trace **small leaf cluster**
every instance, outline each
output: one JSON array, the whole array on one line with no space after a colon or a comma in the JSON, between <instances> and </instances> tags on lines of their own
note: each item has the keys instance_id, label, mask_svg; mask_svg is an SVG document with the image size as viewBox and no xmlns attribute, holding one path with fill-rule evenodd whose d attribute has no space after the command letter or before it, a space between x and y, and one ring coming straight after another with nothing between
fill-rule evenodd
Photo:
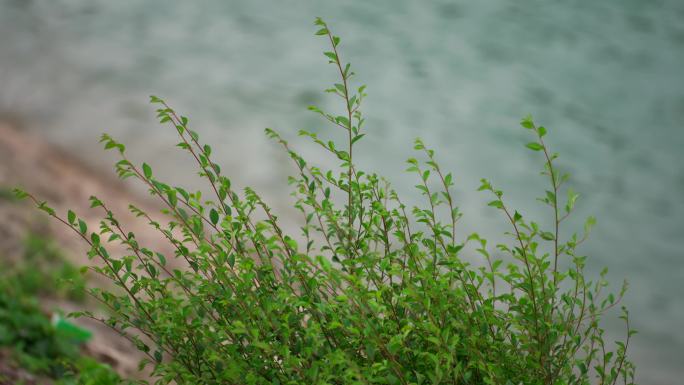
<instances>
[{"instance_id":1,"label":"small leaf cluster","mask_svg":"<svg viewBox=\"0 0 684 385\"><path fill-rule=\"evenodd\" d=\"M110 310L108 316L98 320L118 331L148 356L140 366L151 364L158 383L197 384L605 384L633 383L634 368L625 355L633 332L623 309L628 332L624 341L607 344L601 324L603 314L618 304L625 288L617 296L606 292L605 273L592 282L585 275L586 258L578 252L595 220L589 219L582 235L561 233L565 219L571 214L579 195L564 188L569 176L558 171L555 155L543 141L548 131L527 117L520 124L535 137L526 147L543 155L543 175L549 186L539 201L548 206L552 225L549 229L514 209L490 181L483 179L480 189L494 197L489 204L510 225L504 242L492 247L482 235L460 233L458 223L463 218L453 194L454 176L440 168L434 152L419 139L415 143L416 156L407 160L407 172L414 175L424 204L408 207L384 177L358 168L354 161L354 147L365 135L362 109L366 87L352 87L354 72L340 57L340 40L323 20L317 19L318 32L331 45L325 56L340 78L327 92L342 100L339 114L313 106L309 108L346 136L342 144L307 131L299 132L338 162L329 170L305 159L276 131L268 128L265 133L283 147L293 163L294 175L289 178L295 207L301 214L300 234L288 234L267 202L252 188L236 189L212 159L212 147L202 143L186 117L180 115L161 98L152 97L160 121L178 132L178 147L188 154L207 183L208 195L159 181L149 164L138 165L126 156L125 146L106 134L102 138L105 148L118 151L122 159L114 166L120 178L135 178L164 206L162 217L131 205L131 211L151 226L176 251L169 256L139 242L100 198L91 198L92 206L103 211L99 229L91 229L71 211L64 219L43 202L24 192L41 209L73 229L90 247L89 256L98 262L86 268L111 280L119 290L92 288L88 292ZM107 251L111 243L124 244L128 253L118 257ZM98 318L85 311L80 316Z\"/></svg>"}]
</instances>

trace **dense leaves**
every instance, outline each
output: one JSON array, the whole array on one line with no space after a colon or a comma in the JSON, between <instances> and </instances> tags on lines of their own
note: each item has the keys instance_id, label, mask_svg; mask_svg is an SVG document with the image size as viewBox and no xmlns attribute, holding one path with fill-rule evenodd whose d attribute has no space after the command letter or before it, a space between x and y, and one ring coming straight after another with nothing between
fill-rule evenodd
<instances>
[{"instance_id":1,"label":"dense leaves","mask_svg":"<svg viewBox=\"0 0 684 385\"><path fill-rule=\"evenodd\" d=\"M91 247L89 256L100 261L89 268L111 279L121 290L90 289L90 293L108 307L111 315L100 320L120 332L148 356L160 383L202 384L614 384L620 379L631 384L634 368L625 357L631 329L624 342L606 343L601 326L602 314L617 304L621 295L603 294L607 285L603 274L593 283L584 277L586 258L576 251L587 235L561 233L562 222L569 216L579 195L564 190L568 176L559 172L543 139L548 131L527 117L521 123L535 138L526 147L541 154L549 189L540 200L550 208L552 226L548 229L512 208L490 181L482 180L481 189L493 197L490 204L510 226L507 242L492 247L480 234L461 234L457 225L462 216L451 191L455 178L441 169L432 150L419 140L415 142L416 158L409 158L407 172L415 174L418 191L425 197L423 206L408 207L384 177L358 169L354 161L354 145L365 136L362 108L366 87L351 87L355 74L339 53L340 40L320 18L316 34L328 40L331 50L324 54L340 78L328 91L343 100L340 111L332 114L312 105L309 109L346 135L345 143L326 140L308 131L299 132L337 159L338 168L327 170L305 160L274 129L267 132L291 157L296 174L290 178L296 207L302 214L301 234L288 234L266 202L252 189L237 190L211 158L211 147L202 144L186 118L177 114L163 99L152 96L161 123L169 124L179 135L178 147L190 154L206 182L210 197L159 181L148 164L137 165L126 157L125 146L105 134L103 145L122 154L115 171L121 178L138 178L164 206L165 220L132 206L131 211L151 225L175 250L174 256L158 254L153 245L142 245L95 196L91 203L105 215L98 232L90 234L71 212L66 221L30 195L38 207L70 226ZM125 244L129 253L116 257L108 252L109 241Z\"/></svg>"}]
</instances>

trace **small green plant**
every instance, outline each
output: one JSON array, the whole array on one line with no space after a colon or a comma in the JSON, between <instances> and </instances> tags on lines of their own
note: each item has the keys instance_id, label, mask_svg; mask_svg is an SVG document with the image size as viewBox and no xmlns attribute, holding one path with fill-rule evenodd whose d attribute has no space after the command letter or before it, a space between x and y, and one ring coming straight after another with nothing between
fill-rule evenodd
<instances>
[{"instance_id":1,"label":"small green plant","mask_svg":"<svg viewBox=\"0 0 684 385\"><path fill-rule=\"evenodd\" d=\"M81 357L68 364L65 374L56 381L55 385L118 385L122 383L121 378L109 367L89 357Z\"/></svg>"},{"instance_id":2,"label":"small green plant","mask_svg":"<svg viewBox=\"0 0 684 385\"><path fill-rule=\"evenodd\" d=\"M162 182L147 163L136 164L126 156L125 146L106 134L101 138L105 148L117 150L122 159L114 166L119 177L139 179L164 206L164 220L131 205L131 211L150 225L176 250L173 256L160 254L152 245L142 245L101 199L91 197L92 207L102 210L104 218L95 232L71 210L63 216L30 194L17 190L18 197L30 198L39 208L75 231L90 247L89 256L99 262L86 268L111 279L120 291L92 287L88 293L109 308L110 315L102 319L86 311L74 315L95 318L118 331L148 356L141 366L152 364L159 383L196 384L604 384L633 383L634 367L625 357L632 332L627 322L627 337L609 347L600 323L604 313L618 303L624 291L606 295L605 273L593 282L584 277L586 258L577 252L595 221L590 217L581 235L560 231L579 196L564 186L569 177L556 168L556 156L543 141L548 131L528 117L520 123L534 139L526 146L540 155L548 188L539 200L549 207L551 227L547 228L513 208L491 181L482 180L480 190L492 195L491 205L511 227L505 242L491 247L482 235L460 233L458 223L463 218L451 189L456 180L439 166L434 152L418 139L414 145L419 157L408 159L408 172L416 175L417 189L425 197L423 206L408 207L384 177L359 169L354 161L356 143L366 135L362 110L366 87L353 87L354 71L339 55L340 39L318 18L318 32L332 47L324 54L340 78L327 92L342 101L339 113L309 107L346 138L340 143L306 131L299 132L336 159L338 166L327 170L302 158L275 130L265 130L291 156L296 174L288 179L293 187L294 205L302 214L301 235L287 234L269 205L250 187L239 191L212 160L212 147L202 143L186 117L177 114L163 99L152 96L161 123L168 123L181 139L177 146L189 154L208 184L209 196ZM124 244L129 251L123 256L112 255L107 248L112 241ZM168 258L174 258L185 267L172 268Z\"/></svg>"},{"instance_id":3,"label":"small green plant","mask_svg":"<svg viewBox=\"0 0 684 385\"><path fill-rule=\"evenodd\" d=\"M38 296L72 300L78 302L85 299L85 280L79 269L67 260L51 240L36 234L28 234L24 242L24 250L21 260L11 266L1 266L5 272L0 273L0 278L8 279L15 283L14 290L26 296Z\"/></svg>"},{"instance_id":4,"label":"small green plant","mask_svg":"<svg viewBox=\"0 0 684 385\"><path fill-rule=\"evenodd\" d=\"M51 276L45 276L40 271L29 274L23 269L3 269L0 275L0 348L10 348L14 360L23 368L31 373L49 376L57 381L58 385L76 384L81 385L91 384L112 385L121 383L117 374L110 368L80 354L80 346L82 342L67 330L55 326L41 308L36 296L38 292L33 278L44 277L42 289L46 290L54 283ZM45 244L31 237L29 250L41 251L41 255L45 256Z\"/></svg>"},{"instance_id":5,"label":"small green plant","mask_svg":"<svg viewBox=\"0 0 684 385\"><path fill-rule=\"evenodd\" d=\"M62 374L63 366L59 361L64 357L72 357L78 353L78 347L58 335L46 315L43 314L35 298L15 290L16 281L2 279L0 283L0 346L5 346L13 348L15 357L21 366L32 372L56 376Z\"/></svg>"}]
</instances>

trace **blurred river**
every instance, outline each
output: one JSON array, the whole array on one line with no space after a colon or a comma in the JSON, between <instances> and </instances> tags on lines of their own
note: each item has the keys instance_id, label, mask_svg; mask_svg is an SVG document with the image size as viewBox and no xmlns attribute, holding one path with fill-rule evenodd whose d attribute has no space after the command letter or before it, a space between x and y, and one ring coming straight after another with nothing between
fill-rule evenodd
<instances>
[{"instance_id":1,"label":"blurred river","mask_svg":"<svg viewBox=\"0 0 684 385\"><path fill-rule=\"evenodd\" d=\"M456 193L468 225L463 230L490 234L506 228L502 218L484 204L486 198L475 191L480 177L487 177L505 191L509 202L531 216L549 215L534 199L547 187L539 176L540 158L522 147L529 139L517 122L529 112L550 131L548 143L561 154L560 165L573 174L572 185L581 194L575 225L590 213L598 217L598 226L584 249L593 272L607 265L613 283L625 278L631 283L625 304L630 308L634 326L639 332L632 352L640 384L673 384L683 376L684 335L680 331L684 321L684 95L684 1L678 0L490 1L486 2L382 0L364 1L161 1L0 0L0 116L17 120L109 174L111 159L96 144L100 134L106 131L129 145L133 159L149 160L158 174L176 183L196 184L188 158L174 150L174 133L156 123L147 95L161 95L189 118L237 184L257 187L285 214L288 201L282 199L286 174L294 171L281 150L263 136L263 128L272 126L293 139L299 128L330 129L305 107L310 104L332 107L333 98L320 92L335 80L335 72L321 54L326 42L314 36L313 17L322 15L342 39L342 58L353 63L359 78L369 86L366 110L368 136L357 148L359 162L390 177L401 192L412 195L413 178L402 176L405 158L412 155L412 139L418 135L435 148L444 168L455 171ZM622 332L619 324L610 321L611 335Z\"/></svg>"}]
</instances>

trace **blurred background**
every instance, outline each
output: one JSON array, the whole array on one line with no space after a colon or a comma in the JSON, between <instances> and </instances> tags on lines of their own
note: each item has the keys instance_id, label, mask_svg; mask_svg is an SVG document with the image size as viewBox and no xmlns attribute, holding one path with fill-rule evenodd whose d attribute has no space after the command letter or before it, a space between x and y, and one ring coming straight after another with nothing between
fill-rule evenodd
<instances>
[{"instance_id":1,"label":"blurred background","mask_svg":"<svg viewBox=\"0 0 684 385\"><path fill-rule=\"evenodd\" d=\"M631 311L633 326L637 331L631 355L637 365L637 380L644 384L673 384L684 375L684 301L684 71L684 2L678 0L490 1L486 2L382 0L366 1L160 1L0 0L0 121L59 148L98 175L111 175L111 159L96 142L105 131L128 145L132 159L148 161L163 180L198 187L193 164L175 149L175 132L156 124L154 108L147 103L149 94L161 96L190 119L191 124L214 149L215 157L238 186L253 185L287 217L286 175L294 172L284 153L262 134L267 126L293 139L300 128L323 132L332 130L306 108L310 103L334 109L336 100L320 91L336 80L336 74L322 54L327 42L314 36L313 18L320 15L342 39L341 57L353 64L358 80L368 85L366 137L354 154L364 167L387 175L401 193L415 198L413 177L403 174L406 158L413 155L412 140L419 136L436 151L443 168L454 172L457 199L465 216L463 233L474 230L485 236L505 230L505 223L495 210L486 207L486 197L476 191L481 177L488 177L525 216L542 218L550 214L535 199L547 186L540 176L541 158L522 147L530 139L517 122L529 112L549 131L548 145L561 154L559 166L573 174L570 183L581 195L574 224L581 224L587 215L596 215L599 223L582 251L590 257L588 267L593 275L606 266L616 291L623 278L631 284L624 303ZM7 185L31 170L9 169L1 164ZM619 337L625 331L619 322L608 321L609 335ZM300 146L311 157L319 154Z\"/></svg>"}]
</instances>

